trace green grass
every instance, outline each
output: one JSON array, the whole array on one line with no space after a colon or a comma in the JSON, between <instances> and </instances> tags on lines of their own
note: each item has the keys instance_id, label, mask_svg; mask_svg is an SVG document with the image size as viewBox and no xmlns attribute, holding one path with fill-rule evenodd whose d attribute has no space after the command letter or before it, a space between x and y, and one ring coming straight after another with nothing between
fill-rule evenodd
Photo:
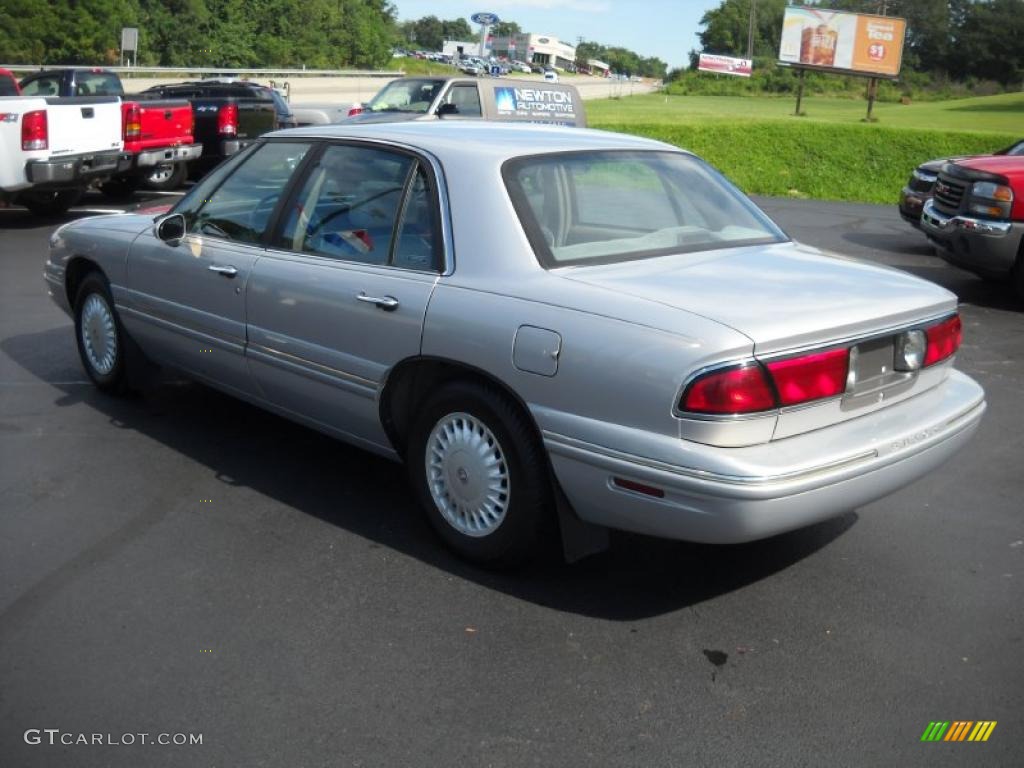
<instances>
[{"instance_id":1,"label":"green grass","mask_svg":"<svg viewBox=\"0 0 1024 768\"><path fill-rule=\"evenodd\" d=\"M719 168L747 193L861 202L894 203L911 169L924 160L951 155L988 153L1024 136L1024 93L990 97L908 105L876 104L877 123L863 123L866 103L842 99L809 98L804 101L807 117L793 117L794 99L747 97L668 96L654 94L623 99L587 101L588 121L592 127L647 136L691 150Z\"/></svg>"}]
</instances>

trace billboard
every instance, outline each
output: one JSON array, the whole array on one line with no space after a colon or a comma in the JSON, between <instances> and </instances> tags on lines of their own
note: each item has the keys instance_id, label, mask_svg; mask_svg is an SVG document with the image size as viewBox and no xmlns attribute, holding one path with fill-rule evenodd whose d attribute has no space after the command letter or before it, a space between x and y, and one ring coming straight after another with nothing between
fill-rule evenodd
<instances>
[{"instance_id":1,"label":"billboard","mask_svg":"<svg viewBox=\"0 0 1024 768\"><path fill-rule=\"evenodd\" d=\"M900 71L906 23L904 19L893 17L828 11L806 6L785 8L779 55L780 63L810 68L881 77L897 77Z\"/></svg>"},{"instance_id":2,"label":"billboard","mask_svg":"<svg viewBox=\"0 0 1024 768\"><path fill-rule=\"evenodd\" d=\"M745 77L750 77L752 72L752 60L709 54L701 53L699 57L698 70L723 74L735 75Z\"/></svg>"}]
</instances>

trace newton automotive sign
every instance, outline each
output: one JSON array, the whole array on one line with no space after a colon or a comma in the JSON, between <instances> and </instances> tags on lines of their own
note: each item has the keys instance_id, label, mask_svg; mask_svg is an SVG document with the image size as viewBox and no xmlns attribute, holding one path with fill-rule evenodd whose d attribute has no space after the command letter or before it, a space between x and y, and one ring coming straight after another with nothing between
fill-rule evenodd
<instances>
[{"instance_id":1,"label":"newton automotive sign","mask_svg":"<svg viewBox=\"0 0 1024 768\"><path fill-rule=\"evenodd\" d=\"M528 88L499 87L495 89L495 98L498 114L517 114L523 116L556 115L560 117L573 117L575 113L572 95L568 91Z\"/></svg>"}]
</instances>

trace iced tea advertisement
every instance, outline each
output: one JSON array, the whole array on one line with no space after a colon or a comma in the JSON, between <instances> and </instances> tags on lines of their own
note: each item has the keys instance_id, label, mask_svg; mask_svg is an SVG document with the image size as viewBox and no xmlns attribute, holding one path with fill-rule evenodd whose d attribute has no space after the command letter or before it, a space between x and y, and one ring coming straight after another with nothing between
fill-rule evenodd
<instances>
[{"instance_id":1,"label":"iced tea advertisement","mask_svg":"<svg viewBox=\"0 0 1024 768\"><path fill-rule=\"evenodd\" d=\"M897 77L900 71L906 22L902 18L828 11L809 7L787 7L785 11L779 57L780 62L804 67L837 70L881 77Z\"/></svg>"}]
</instances>

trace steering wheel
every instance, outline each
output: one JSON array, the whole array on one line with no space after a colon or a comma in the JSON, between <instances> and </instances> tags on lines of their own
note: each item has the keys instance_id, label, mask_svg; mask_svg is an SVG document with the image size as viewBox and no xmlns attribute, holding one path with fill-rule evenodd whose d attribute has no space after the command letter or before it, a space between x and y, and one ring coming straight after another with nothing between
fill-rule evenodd
<instances>
[{"instance_id":1,"label":"steering wheel","mask_svg":"<svg viewBox=\"0 0 1024 768\"><path fill-rule=\"evenodd\" d=\"M307 238L310 238L321 230L328 222L341 215L351 211L383 196L389 194L402 190L404 186L396 186L382 191L358 201L345 205L329 214L322 219L314 226L307 231Z\"/></svg>"}]
</instances>

